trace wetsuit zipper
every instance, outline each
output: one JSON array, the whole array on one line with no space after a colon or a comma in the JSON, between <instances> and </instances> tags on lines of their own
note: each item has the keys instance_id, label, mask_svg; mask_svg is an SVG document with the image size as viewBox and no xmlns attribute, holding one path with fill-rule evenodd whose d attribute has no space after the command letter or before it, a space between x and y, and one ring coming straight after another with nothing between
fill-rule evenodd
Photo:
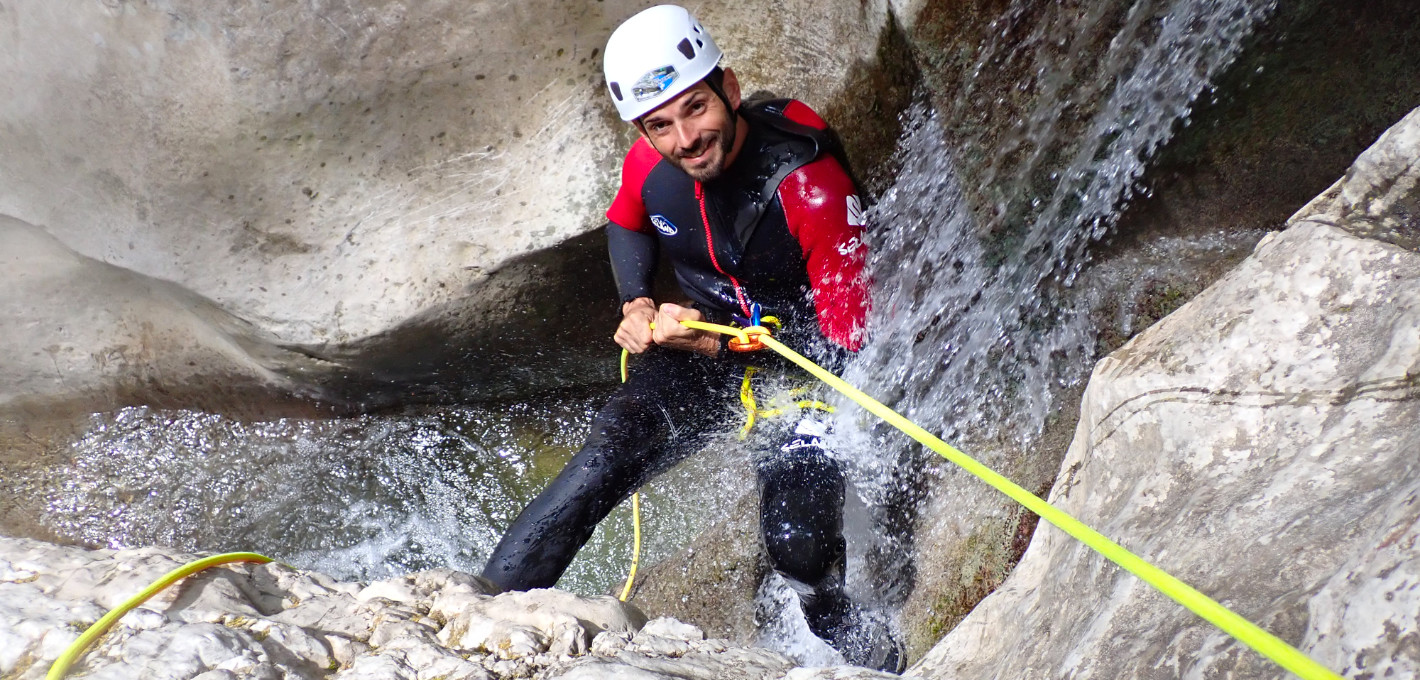
<instances>
[{"instance_id":1,"label":"wetsuit zipper","mask_svg":"<svg viewBox=\"0 0 1420 680\"><path fill-rule=\"evenodd\" d=\"M694 186L706 237L708 254L715 269L730 280L733 285L738 303L747 318L751 316L750 308L742 289L741 285L737 279L723 270L719 264L715 254L711 226L708 219L704 193L701 182L696 181Z\"/></svg>"}]
</instances>

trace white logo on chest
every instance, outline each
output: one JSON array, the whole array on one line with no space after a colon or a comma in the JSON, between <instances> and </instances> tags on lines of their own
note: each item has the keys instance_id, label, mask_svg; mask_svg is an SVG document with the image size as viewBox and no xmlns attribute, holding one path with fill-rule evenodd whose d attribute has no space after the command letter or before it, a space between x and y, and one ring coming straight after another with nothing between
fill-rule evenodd
<instances>
[{"instance_id":1,"label":"white logo on chest","mask_svg":"<svg viewBox=\"0 0 1420 680\"><path fill-rule=\"evenodd\" d=\"M678 232L678 228L661 214L651 215L651 221L659 233L666 236L675 236Z\"/></svg>"}]
</instances>

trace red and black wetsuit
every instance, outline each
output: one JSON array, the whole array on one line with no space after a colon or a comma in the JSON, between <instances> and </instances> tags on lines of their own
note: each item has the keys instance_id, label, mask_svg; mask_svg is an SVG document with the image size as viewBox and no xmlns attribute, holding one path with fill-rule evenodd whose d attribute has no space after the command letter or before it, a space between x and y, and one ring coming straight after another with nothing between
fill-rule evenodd
<instances>
[{"instance_id":1,"label":"red and black wetsuit","mask_svg":"<svg viewBox=\"0 0 1420 680\"><path fill-rule=\"evenodd\" d=\"M642 139L627 156L621 189L608 213L610 252L622 301L649 296L658 249L665 249L682 289L712 321L727 322L733 316L749 317L753 303L785 323L780 338L806 349L826 338L842 352L859 349L867 306L861 212L851 179L825 147L824 122L802 103L784 100L740 108L740 121L750 129L738 156L719 178L701 185L664 159ZM735 407L743 363L720 358L653 347L631 363L629 379L598 414L586 443L549 486L517 517L493 553L482 574L507 590L553 587L598 523L638 487L700 448L731 419L743 417ZM855 661L854 643L847 638L856 610L843 592L842 475L811 428L792 430L793 422L757 426L757 439L775 450L755 455L760 486L761 525L770 564L785 577L803 585L801 599L810 628Z\"/></svg>"},{"instance_id":2,"label":"red and black wetsuit","mask_svg":"<svg viewBox=\"0 0 1420 680\"><path fill-rule=\"evenodd\" d=\"M635 143L625 159L620 190L607 213L609 249L622 301L651 296L651 278L658 248L667 254L681 288L712 321L727 322L733 316L748 318L753 302L783 322L791 340L809 342L815 331L842 348L857 351L869 302L863 272L866 251L860 238L863 225L861 205L851 178L832 154L826 152L826 123L808 107L795 100L775 100L741 108L741 118L749 123L749 133L734 163L711 183L698 183L659 155L643 137Z\"/></svg>"}]
</instances>

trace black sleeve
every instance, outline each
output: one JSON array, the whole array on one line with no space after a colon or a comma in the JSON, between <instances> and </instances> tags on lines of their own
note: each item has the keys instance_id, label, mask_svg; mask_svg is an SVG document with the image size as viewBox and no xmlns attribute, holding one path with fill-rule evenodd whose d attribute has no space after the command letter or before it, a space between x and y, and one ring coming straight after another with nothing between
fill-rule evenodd
<instances>
[{"instance_id":1,"label":"black sleeve","mask_svg":"<svg viewBox=\"0 0 1420 680\"><path fill-rule=\"evenodd\" d=\"M621 304L640 297L652 297L652 285L656 272L658 253L658 242L655 236L634 231L609 222L606 227L610 260Z\"/></svg>"}]
</instances>

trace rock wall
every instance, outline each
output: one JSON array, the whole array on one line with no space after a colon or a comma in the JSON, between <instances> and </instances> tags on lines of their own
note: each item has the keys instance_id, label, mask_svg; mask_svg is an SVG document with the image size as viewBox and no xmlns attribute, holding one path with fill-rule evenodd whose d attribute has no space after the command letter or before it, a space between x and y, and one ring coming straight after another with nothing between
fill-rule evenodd
<instances>
[{"instance_id":1,"label":"rock wall","mask_svg":"<svg viewBox=\"0 0 1420 680\"><path fill-rule=\"evenodd\" d=\"M1378 140L1334 187L1293 217L1287 230L1264 238L1250 258L1200 295L1099 363L1086 390L1076 433L1050 501L1341 673L1353 677L1407 677L1420 672L1420 658L1411 633L1418 625L1412 585L1420 581L1420 563L1412 550L1420 535L1420 470L1415 461L1420 413L1420 255L1415 252L1420 181L1420 110L1416 110ZM911 671L918 677L1288 677L1287 673L1054 528L1041 527L1014 573Z\"/></svg>"},{"instance_id":2,"label":"rock wall","mask_svg":"<svg viewBox=\"0 0 1420 680\"><path fill-rule=\"evenodd\" d=\"M494 282L492 275L523 257L601 225L632 130L615 118L600 78L600 50L614 25L652 2L395 2L387 0L208 2L189 0L18 0L0 4L0 127L0 213L38 227L78 255L180 286L276 342L336 364L322 373L379 383L408 377L390 369L417 341L451 365L490 341L487 328L507 321L509 300L531 286L543 300L587 291L587 278L554 289L534 275ZM749 88L794 93L820 108L840 107L848 77L874 57L889 11L885 1L831 4L753 0L699 8ZM128 374L164 374L190 356L156 351L128 367ZM69 343L57 336L36 339L74 353L110 355L119 342ZM6 317L3 328L31 326L49 317ZM0 373L6 383L26 369L2 359ZM565 321L543 315L530 321L554 326ZM199 361L194 373L223 371ZM152 401L146 393L129 395L128 401ZM891 124L895 110L877 115ZM490 363L487 350L472 359Z\"/></svg>"},{"instance_id":3,"label":"rock wall","mask_svg":"<svg viewBox=\"0 0 1420 680\"><path fill-rule=\"evenodd\" d=\"M269 335L181 286L77 254L37 227L0 214L0 264L8 285L0 300L0 314L9 321L0 340L7 378L0 387L0 403L35 420L67 405L92 406L139 394L159 404L182 407L217 405L211 395L226 394L228 406L278 386L293 392L300 389L286 374L313 368L310 357L278 348Z\"/></svg>"},{"instance_id":4,"label":"rock wall","mask_svg":"<svg viewBox=\"0 0 1420 680\"><path fill-rule=\"evenodd\" d=\"M345 582L275 564L230 565L207 570L173 585L118 621L71 672L87 678L203 679L208 680L337 678L341 680L487 680L530 677L587 680L607 678L707 680L821 680L894 677L851 667L800 670L783 655L707 638L698 628L665 617L648 622L640 610L609 597L587 598L553 590L501 594L480 578L449 570L435 570L372 583ZM53 661L95 620L167 572L196 557L153 548L121 551L71 549L28 540L0 539L0 677L22 680L44 677Z\"/></svg>"},{"instance_id":5,"label":"rock wall","mask_svg":"<svg viewBox=\"0 0 1420 680\"><path fill-rule=\"evenodd\" d=\"M1247 41L1234 64L1191 104L1192 111L1152 159L1139 184L1146 188L1123 205L1112 233L1089 247L1090 263L1058 305L1061 310L1090 310L1094 348L1078 357L1077 381L1053 389L1053 408L1041 434L1030 433L1025 445L995 441L954 441L975 455L1001 461L998 470L1035 492L1048 493L1073 435L1088 367L1193 297L1243 260L1267 231L1281 229L1298 207L1327 188L1368 146L1419 102L1420 24L1395 20L1411 11L1405 0L1361 4L1305 0L1273 4L1267 19ZM1137 12L1191 2L1043 3L991 0L969 3L932 0L905 28L938 109L948 113L954 100L966 115L953 119L953 134L983 142L966 150L960 166L968 196L1004 186L1019 158L1036 159L1047 167L1063 156L1000 154L1019 133L1012 127L1035 114L1041 85L1058 80L1076 105L1063 110L1062 131L1091 107L1078 80L1091 81L1087 68L1065 77L1056 72L1104 63L1094 56L1119 38L1093 39L1076 30L1068 48L1089 56L1077 61L1046 43L1021 40L1021 49L1002 51L1010 36L1036 33L1053 12L1076 22L1088 11ZM974 498L979 483L949 473L933 480L917 529L915 586L901 614L914 659L932 646L1010 573L1030 538L1035 518L1002 497ZM1011 196L1017 205L1054 191L1054 182L1044 181ZM979 176L982 161L975 150L984 150L997 175L993 182ZM977 516L966 521L941 521L961 514L963 505L978 507ZM976 106L961 106L959 96L974 89ZM1042 170L1023 178L1029 183L1050 177ZM1072 132L1063 132L1056 141L1073 141ZM983 50L995 40L996 57Z\"/></svg>"}]
</instances>

